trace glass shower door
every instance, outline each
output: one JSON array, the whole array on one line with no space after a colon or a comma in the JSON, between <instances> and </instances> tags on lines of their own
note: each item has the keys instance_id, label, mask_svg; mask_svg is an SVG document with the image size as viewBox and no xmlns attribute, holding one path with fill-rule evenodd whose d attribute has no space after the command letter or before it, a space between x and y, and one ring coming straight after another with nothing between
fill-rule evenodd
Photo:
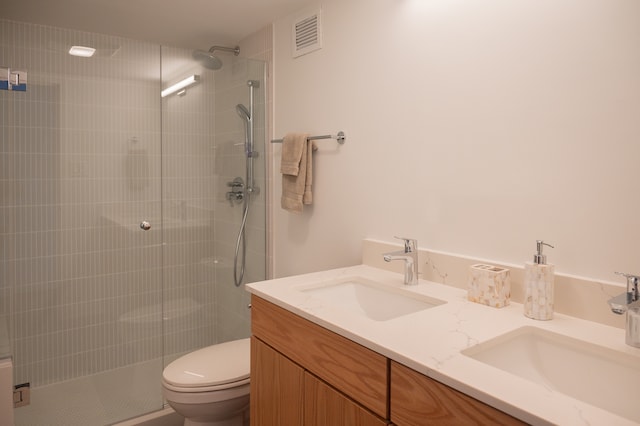
<instances>
[{"instance_id":1,"label":"glass shower door","mask_svg":"<svg viewBox=\"0 0 640 426\"><path fill-rule=\"evenodd\" d=\"M163 407L159 384L162 368L162 235L159 46L113 37L0 20L0 64L29 71L27 92L0 91L0 181L2 185L0 201L0 315L8 322L13 356L15 384L31 383L31 404L15 409L16 425L68 425L109 424ZM93 58L72 57L67 53L71 45L93 46L97 49Z\"/></svg>"}]
</instances>

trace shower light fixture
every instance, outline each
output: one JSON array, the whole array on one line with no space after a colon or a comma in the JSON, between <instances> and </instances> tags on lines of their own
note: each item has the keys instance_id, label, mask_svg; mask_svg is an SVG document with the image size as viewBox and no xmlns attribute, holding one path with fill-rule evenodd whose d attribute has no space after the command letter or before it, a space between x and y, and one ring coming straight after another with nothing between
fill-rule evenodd
<instances>
[{"instance_id":1,"label":"shower light fixture","mask_svg":"<svg viewBox=\"0 0 640 426\"><path fill-rule=\"evenodd\" d=\"M71 55L75 56L84 57L92 57L97 49L89 47L83 46L71 46L68 53Z\"/></svg>"},{"instance_id":2,"label":"shower light fixture","mask_svg":"<svg viewBox=\"0 0 640 426\"><path fill-rule=\"evenodd\" d=\"M165 97L185 89L190 86L199 82L199 75L191 75L183 80L161 91L161 97Z\"/></svg>"}]
</instances>

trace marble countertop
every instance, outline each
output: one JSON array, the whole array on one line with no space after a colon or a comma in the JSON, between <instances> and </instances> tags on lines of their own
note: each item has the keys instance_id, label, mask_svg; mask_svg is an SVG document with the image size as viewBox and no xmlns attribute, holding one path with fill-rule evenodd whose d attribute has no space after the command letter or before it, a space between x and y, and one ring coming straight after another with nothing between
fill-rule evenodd
<instances>
[{"instance_id":1,"label":"marble countertop","mask_svg":"<svg viewBox=\"0 0 640 426\"><path fill-rule=\"evenodd\" d=\"M617 328L556 313L552 321L535 321L524 316L522 304L512 303L506 307L498 309L468 301L464 290L423 280L417 286L403 286L403 275L364 265L349 267L248 284L246 289L252 293L413 369L531 424L594 425L632 425L637 423L565 395L545 386L526 380L461 354L462 350L524 326L531 326L590 342L637 357L640 363L640 350L626 345L624 341L624 330ZM446 301L443 305L385 321L377 321L333 307L303 292L299 288L351 277L360 277Z\"/></svg>"}]
</instances>

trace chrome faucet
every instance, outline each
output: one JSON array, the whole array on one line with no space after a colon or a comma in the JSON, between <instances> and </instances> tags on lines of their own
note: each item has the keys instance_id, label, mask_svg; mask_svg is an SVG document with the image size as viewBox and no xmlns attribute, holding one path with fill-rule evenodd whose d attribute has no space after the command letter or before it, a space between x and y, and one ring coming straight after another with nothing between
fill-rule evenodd
<instances>
[{"instance_id":1,"label":"chrome faucet","mask_svg":"<svg viewBox=\"0 0 640 426\"><path fill-rule=\"evenodd\" d=\"M404 249L402 250L391 252L383 254L383 257L386 262L390 262L394 260L404 260L404 285L418 285L418 256L417 241L418 240L400 237L393 237L404 241Z\"/></svg>"},{"instance_id":2,"label":"chrome faucet","mask_svg":"<svg viewBox=\"0 0 640 426\"><path fill-rule=\"evenodd\" d=\"M608 302L613 313L621 315L626 313L626 335L625 340L628 345L640 348L640 302L638 286L640 280L640 276L633 275L619 272L614 273L624 276L627 280L627 291L609 300Z\"/></svg>"}]
</instances>

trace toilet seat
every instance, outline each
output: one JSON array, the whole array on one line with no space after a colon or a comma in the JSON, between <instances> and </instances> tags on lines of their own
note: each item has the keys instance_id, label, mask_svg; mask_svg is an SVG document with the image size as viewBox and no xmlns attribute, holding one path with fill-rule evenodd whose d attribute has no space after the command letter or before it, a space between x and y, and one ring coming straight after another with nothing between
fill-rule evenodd
<instances>
[{"instance_id":1,"label":"toilet seat","mask_svg":"<svg viewBox=\"0 0 640 426\"><path fill-rule=\"evenodd\" d=\"M162 384L168 390L187 393L210 392L233 388L242 387L250 382L250 339L246 338L210 346L194 351L175 360L163 370Z\"/></svg>"},{"instance_id":2,"label":"toilet seat","mask_svg":"<svg viewBox=\"0 0 640 426\"><path fill-rule=\"evenodd\" d=\"M212 386L190 387L183 387L174 385L167 382L163 379L162 384L165 389L175 392L184 393L200 393L220 391L241 387L250 383L250 379L248 377L247 379L235 382L231 382L223 385Z\"/></svg>"},{"instance_id":3,"label":"toilet seat","mask_svg":"<svg viewBox=\"0 0 640 426\"><path fill-rule=\"evenodd\" d=\"M163 388L162 392L164 397L170 404L174 403L193 404L206 404L229 401L235 399L248 398L250 393L250 383L239 386L233 387L226 389L200 390L192 388L172 388L163 383Z\"/></svg>"}]
</instances>

